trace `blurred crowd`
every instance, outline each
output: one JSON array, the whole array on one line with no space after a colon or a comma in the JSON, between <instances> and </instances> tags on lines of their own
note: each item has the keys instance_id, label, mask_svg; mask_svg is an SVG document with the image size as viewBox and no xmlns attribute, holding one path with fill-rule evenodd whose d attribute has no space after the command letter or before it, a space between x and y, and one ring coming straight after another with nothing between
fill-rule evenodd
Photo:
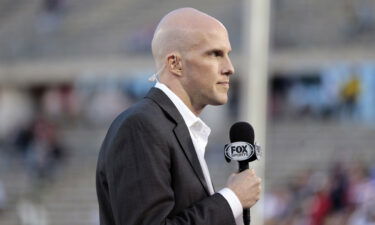
<instances>
[{"instance_id":1,"label":"blurred crowd","mask_svg":"<svg viewBox=\"0 0 375 225\"><path fill-rule=\"evenodd\" d=\"M7 131L11 130L4 139L4 132L0 132L0 139L7 140L6 144L19 159L31 182L30 192L35 196L42 195L54 179L69 153L61 133L62 129L70 128L77 129L81 127L99 129L108 126L111 120L124 109L138 99L143 97L153 83L147 82L147 73L125 78L121 76L99 75L90 75L84 76L72 83L37 86L22 91L31 103L25 105L15 93L2 90L0 102L0 118ZM354 165L345 165L337 164L327 173L313 170L301 173L285 187L279 186L267 194L265 198L267 225L279 224L292 225L332 225L336 224L345 225L367 225L374 224L375 206L369 199L375 199L375 169L365 168L360 164ZM364 76L353 74L345 76L324 76L314 75L306 77L279 79L274 77L272 85L272 92L273 114L282 115L281 110L290 110L283 113L291 115L309 115L322 117L326 114L354 119L360 112L361 101L365 101L369 90ZM239 88L234 88L229 106L230 113L234 115L238 114ZM19 208L21 216L28 217L30 208L35 208L35 202L21 202ZM6 207L7 202L5 188L0 182L0 210ZM234 81L234 86L240 87L240 83ZM29 108L34 109L30 113L25 107ZM17 122L10 126L12 120ZM39 213L46 211L41 208Z\"/></svg>"},{"instance_id":2,"label":"blurred crowd","mask_svg":"<svg viewBox=\"0 0 375 225\"><path fill-rule=\"evenodd\" d=\"M105 76L99 78L94 76L71 83L53 84L31 86L27 89L0 89L0 120L3 125L0 130L0 152L7 152L9 156L18 158L25 167L29 175L37 179L50 179L53 173L55 165L59 164L66 154L64 139L61 131L65 129L75 129L91 127L100 128L108 126L112 119L131 104L137 99L142 97L152 84L145 79L127 79L109 78Z\"/></svg>"},{"instance_id":3,"label":"blurred crowd","mask_svg":"<svg viewBox=\"0 0 375 225\"><path fill-rule=\"evenodd\" d=\"M15 197L18 199L11 199L17 202L17 212L21 225L28 224L32 225L35 224L44 225L48 224L47 214L45 209L43 197L53 186L54 181L58 178L57 173L60 171L66 156L66 150L62 144L58 132L58 128L51 120L44 116L40 115L27 125L18 130L14 137L12 144L13 151L15 149L28 180L25 192Z\"/></svg>"},{"instance_id":4,"label":"blurred crowd","mask_svg":"<svg viewBox=\"0 0 375 225\"><path fill-rule=\"evenodd\" d=\"M60 142L56 125L46 118L41 117L35 119L28 125L22 128L16 133L13 145L25 164L26 170L30 176L38 180L52 179L55 168L59 165L65 154L64 149Z\"/></svg>"},{"instance_id":5,"label":"blurred crowd","mask_svg":"<svg viewBox=\"0 0 375 225\"><path fill-rule=\"evenodd\" d=\"M65 83L54 82L53 74L44 82L15 86L4 84L0 86L0 217L16 204L20 223L46 225L48 221L41 197L52 185L69 160L70 153L62 134L65 129L101 129L107 126L116 115L143 96L153 84L146 81L149 73L141 67L139 74L77 74L78 79ZM133 22L140 20L155 7L169 4L150 3L146 1L111 1L104 4L100 1L38 0L36 4L19 1L2 1L3 12L2 41L5 50L0 54L6 63L10 60L37 59L39 55L51 59L61 54L67 58L86 55L98 57L127 52L132 57L137 54L150 54L150 46L155 24L146 18L143 25ZM277 186L266 193L265 200L266 225L375 225L375 165L336 163L328 172L316 168L302 171L294 176L286 185ZM271 119L299 118L328 119L361 122L375 127L375 63L370 61L360 64L332 64L317 71L309 71L305 68L291 72L294 68L278 71L271 76L270 105ZM359 0L333 1L335 6L345 5L344 16L329 13L333 9L326 7L325 2L303 1L279 0L273 4L273 52L283 48L299 49L309 52L308 46L317 49L338 45L353 46L360 44L359 52L372 44L375 36L374 0ZM242 5L238 2L233 2L233 11L227 10L223 15L233 39L241 37L241 23L237 23L234 16L241 17ZM239 115L239 104L241 100L241 81L234 77L227 106L230 116L234 118ZM326 11L320 11L323 19L345 20L342 26L318 21L314 9L320 4ZM26 174L28 182L25 195L17 196L21 189L22 177ZM231 43L238 54L241 42ZM129 29L119 29L127 21ZM327 27L327 35L321 35L321 30ZM69 26L68 17L77 23ZM332 39L322 46L315 43L325 43L327 37ZM8 180L3 174L11 174L12 178ZM101 14L109 16L104 21ZM107 7L114 3L116 7ZM321 66L327 65L325 61Z\"/></svg>"},{"instance_id":6,"label":"blurred crowd","mask_svg":"<svg viewBox=\"0 0 375 225\"><path fill-rule=\"evenodd\" d=\"M300 117L310 117L320 119L329 119L355 121L362 121L374 123L375 113L375 104L373 96L375 95L375 70L373 65L357 66L352 68L347 65L342 66L333 66L324 70L315 72L310 72L306 71L295 74L276 74L271 83L271 111L273 118L285 118L285 116Z\"/></svg>"},{"instance_id":7,"label":"blurred crowd","mask_svg":"<svg viewBox=\"0 0 375 225\"><path fill-rule=\"evenodd\" d=\"M375 224L375 163L367 167L362 163L337 163L332 165L331 169L328 172L320 171L318 167L311 170L306 170L301 172L289 180L288 184L276 187L265 196L265 209L266 225L371 225Z\"/></svg>"}]
</instances>

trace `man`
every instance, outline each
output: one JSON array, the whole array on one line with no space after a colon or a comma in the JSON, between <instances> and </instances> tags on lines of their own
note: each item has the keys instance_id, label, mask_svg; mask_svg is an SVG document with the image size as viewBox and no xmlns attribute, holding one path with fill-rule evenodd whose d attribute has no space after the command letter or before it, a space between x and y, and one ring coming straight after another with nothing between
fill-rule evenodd
<instances>
[{"instance_id":1,"label":"man","mask_svg":"<svg viewBox=\"0 0 375 225\"><path fill-rule=\"evenodd\" d=\"M152 43L152 52L160 75L155 87L151 89L145 98L124 112L113 122L103 143L99 157L97 168L97 192L99 204L101 225L176 224L231 225L242 220L242 209L250 207L259 199L260 181L252 169L233 175L228 179L227 187L217 193L214 192L204 157L204 153L210 129L197 117L206 105L220 105L226 103L230 77L234 70L228 55L231 49L226 29L218 20L193 8L182 8L171 12L163 18L156 29Z\"/></svg>"}]
</instances>

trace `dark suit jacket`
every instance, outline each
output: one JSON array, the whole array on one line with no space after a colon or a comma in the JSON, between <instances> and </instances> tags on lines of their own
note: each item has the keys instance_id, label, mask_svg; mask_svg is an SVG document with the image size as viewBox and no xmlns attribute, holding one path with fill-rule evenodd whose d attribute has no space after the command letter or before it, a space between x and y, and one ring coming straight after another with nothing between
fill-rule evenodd
<instances>
[{"instance_id":1,"label":"dark suit jacket","mask_svg":"<svg viewBox=\"0 0 375 225\"><path fill-rule=\"evenodd\" d=\"M177 109L168 97L160 90L153 87L145 98L118 116L112 124L106 136L100 151L97 167L96 181L97 193L99 204L101 225L180 224L209 225L234 225L235 221L230 206L221 194L217 193L210 196L188 129Z\"/></svg>"}]
</instances>

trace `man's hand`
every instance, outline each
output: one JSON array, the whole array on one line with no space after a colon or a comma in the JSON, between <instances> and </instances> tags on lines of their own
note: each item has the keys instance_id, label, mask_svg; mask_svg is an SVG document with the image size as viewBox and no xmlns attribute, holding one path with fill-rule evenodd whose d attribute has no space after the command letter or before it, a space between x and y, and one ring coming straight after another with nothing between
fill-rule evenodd
<instances>
[{"instance_id":1,"label":"man's hand","mask_svg":"<svg viewBox=\"0 0 375 225\"><path fill-rule=\"evenodd\" d=\"M243 208L249 208L251 207L259 200L261 188L261 180L260 178L256 176L255 171L252 169L247 169L247 170L240 172L242 173L233 174L229 177L227 183L227 187L231 189L237 196L242 204Z\"/></svg>"}]
</instances>

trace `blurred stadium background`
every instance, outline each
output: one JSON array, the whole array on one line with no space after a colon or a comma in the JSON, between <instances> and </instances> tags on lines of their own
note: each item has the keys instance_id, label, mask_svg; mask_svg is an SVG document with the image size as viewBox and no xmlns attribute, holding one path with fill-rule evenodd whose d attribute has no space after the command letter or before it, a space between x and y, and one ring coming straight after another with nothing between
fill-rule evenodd
<instances>
[{"instance_id":1,"label":"blurred stadium background","mask_svg":"<svg viewBox=\"0 0 375 225\"><path fill-rule=\"evenodd\" d=\"M211 14L223 22L228 29L233 49L232 58L236 71L230 91L230 102L225 106L208 108L202 116L213 130L206 156L216 189L225 185L226 177L236 170L236 165L224 163L223 146L228 140L228 131L231 124L240 118L243 84L247 59L242 57L244 17L243 1L205 0L106 0L0 0L0 225L99 225L94 180L96 158L104 134L114 116L142 97L152 85L146 80L154 71L150 50L150 43L155 26L164 14L176 8L190 6ZM271 225L366 225L375 224L375 8L375 0L274 0L272 4L268 77L267 152L265 162L264 224Z\"/></svg>"}]
</instances>

